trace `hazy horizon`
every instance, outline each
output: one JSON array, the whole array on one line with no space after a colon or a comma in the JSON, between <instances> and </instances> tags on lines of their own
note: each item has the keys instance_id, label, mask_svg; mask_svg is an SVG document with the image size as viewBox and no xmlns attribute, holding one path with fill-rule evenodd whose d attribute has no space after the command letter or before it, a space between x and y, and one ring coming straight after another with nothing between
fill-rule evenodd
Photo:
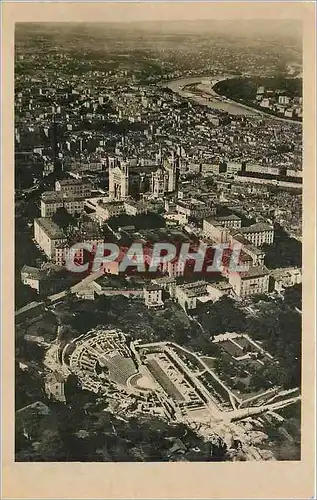
<instances>
[{"instance_id":1,"label":"hazy horizon","mask_svg":"<svg viewBox=\"0 0 317 500\"><path fill-rule=\"evenodd\" d=\"M98 31L110 26L115 29L120 28L120 26L131 27L141 31L155 30L163 32L202 34L209 33L211 29L213 33L233 34L246 36L259 35L271 35L274 33L283 36L302 37L302 29L301 22L296 20L260 19L244 18L242 19L202 19L182 20L172 19L166 20L154 19L136 21L128 19L90 22L72 21L52 22L46 21L44 22L16 23L16 29L21 30L26 29L38 31L42 29L49 31L56 29L61 29L65 30L68 26L70 30L81 28L86 29L92 28Z\"/></svg>"}]
</instances>

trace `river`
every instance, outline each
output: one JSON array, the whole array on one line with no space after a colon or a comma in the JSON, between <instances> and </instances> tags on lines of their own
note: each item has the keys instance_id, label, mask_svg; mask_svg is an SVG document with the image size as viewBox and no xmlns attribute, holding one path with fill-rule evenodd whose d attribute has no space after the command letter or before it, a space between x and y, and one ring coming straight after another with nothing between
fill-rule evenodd
<instances>
[{"instance_id":1,"label":"river","mask_svg":"<svg viewBox=\"0 0 317 500\"><path fill-rule=\"evenodd\" d=\"M269 114L234 101L225 97L221 96L215 92L214 87L218 82L231 78L235 78L235 76L229 75L222 75L210 77L207 76L183 78L164 82L160 82L159 86L168 88L182 97L190 99L201 105L206 106L211 109L221 110L233 115L239 115L263 117L265 116L272 119L291 123L302 124L295 120L287 119ZM184 87L194 84L197 84L197 89L203 94L208 95L208 99L204 97L196 95Z\"/></svg>"},{"instance_id":2,"label":"river","mask_svg":"<svg viewBox=\"0 0 317 500\"><path fill-rule=\"evenodd\" d=\"M256 111L246 107L241 104L235 102L218 95L213 89L214 85L220 81L233 77L230 76L220 76L216 77L195 77L179 79L161 83L161 85L170 89L174 92L179 94L182 97L191 99L200 104L208 107L212 109L217 109L236 115L243 115L254 116L258 114ZM205 94L209 95L208 99L194 94L188 90L183 88L192 84L197 84L198 90ZM210 84L202 84L203 80L210 81Z\"/></svg>"}]
</instances>

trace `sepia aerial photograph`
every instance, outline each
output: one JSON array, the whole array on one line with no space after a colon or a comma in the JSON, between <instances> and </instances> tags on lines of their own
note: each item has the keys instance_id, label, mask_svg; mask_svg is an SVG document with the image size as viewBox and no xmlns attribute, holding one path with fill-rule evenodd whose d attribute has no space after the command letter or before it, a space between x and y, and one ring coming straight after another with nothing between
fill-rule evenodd
<instances>
[{"instance_id":1,"label":"sepia aerial photograph","mask_svg":"<svg viewBox=\"0 0 317 500\"><path fill-rule=\"evenodd\" d=\"M15 349L15 462L180 462L301 461L302 219L303 160L302 153L303 83L301 22L294 20L266 19L106 22L15 23L14 61Z\"/></svg>"}]
</instances>

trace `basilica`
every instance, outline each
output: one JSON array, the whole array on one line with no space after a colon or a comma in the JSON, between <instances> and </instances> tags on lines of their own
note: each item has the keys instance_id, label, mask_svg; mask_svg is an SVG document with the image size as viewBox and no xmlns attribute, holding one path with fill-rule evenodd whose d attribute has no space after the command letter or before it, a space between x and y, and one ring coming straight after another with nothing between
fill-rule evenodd
<instances>
[{"instance_id":1,"label":"basilica","mask_svg":"<svg viewBox=\"0 0 317 500\"><path fill-rule=\"evenodd\" d=\"M162 160L159 165L147 166L138 165L132 166L129 161L116 158L109 158L109 197L114 200L122 200L130 196L138 199L147 194L157 198L162 197L168 193L172 193L176 190L178 178L178 158L174 156L170 158Z\"/></svg>"}]
</instances>

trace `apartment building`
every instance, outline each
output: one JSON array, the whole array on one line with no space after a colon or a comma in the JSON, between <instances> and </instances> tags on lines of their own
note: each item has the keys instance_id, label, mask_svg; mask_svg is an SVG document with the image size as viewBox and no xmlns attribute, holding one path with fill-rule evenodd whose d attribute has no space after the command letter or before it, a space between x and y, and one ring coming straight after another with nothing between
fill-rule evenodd
<instances>
[{"instance_id":1,"label":"apartment building","mask_svg":"<svg viewBox=\"0 0 317 500\"><path fill-rule=\"evenodd\" d=\"M128 215L135 216L141 214L146 214L148 211L148 204L146 203L138 202L138 203L133 200L125 200L124 203L124 209L126 214Z\"/></svg>"},{"instance_id":2,"label":"apartment building","mask_svg":"<svg viewBox=\"0 0 317 500\"><path fill-rule=\"evenodd\" d=\"M91 196L92 187L90 182L76 179L65 179L61 180L57 180L55 184L55 191L63 194L63 196L70 196L88 198Z\"/></svg>"},{"instance_id":3,"label":"apartment building","mask_svg":"<svg viewBox=\"0 0 317 500\"><path fill-rule=\"evenodd\" d=\"M232 228L237 229L241 228L241 218L234 214L228 214L230 215L221 216L217 216L213 219L217 222L220 223L223 227L228 228Z\"/></svg>"},{"instance_id":4,"label":"apartment building","mask_svg":"<svg viewBox=\"0 0 317 500\"><path fill-rule=\"evenodd\" d=\"M264 243L269 245L273 244L274 238L274 229L270 224L260 222L247 227L240 228L239 233L247 239L252 244L257 247L262 246Z\"/></svg>"},{"instance_id":5,"label":"apartment building","mask_svg":"<svg viewBox=\"0 0 317 500\"><path fill-rule=\"evenodd\" d=\"M245 170L246 172L257 173L263 173L268 174L279 175L279 167L269 165L251 164L247 164Z\"/></svg>"},{"instance_id":6,"label":"apartment building","mask_svg":"<svg viewBox=\"0 0 317 500\"><path fill-rule=\"evenodd\" d=\"M89 172L87 171L94 172L98 172L103 170L103 165L102 163L97 161L92 162L86 161L88 162L73 162L68 165L68 170L72 172L78 172L76 173L83 172Z\"/></svg>"},{"instance_id":7,"label":"apartment building","mask_svg":"<svg viewBox=\"0 0 317 500\"><path fill-rule=\"evenodd\" d=\"M225 296L230 296L232 291L232 285L231 285L226 281L223 281L219 282L215 282L211 284L207 284L207 289L208 299L213 300L211 301L216 301L222 297ZM202 300L201 297L200 300Z\"/></svg>"},{"instance_id":8,"label":"apartment building","mask_svg":"<svg viewBox=\"0 0 317 500\"><path fill-rule=\"evenodd\" d=\"M55 247L55 261L56 265L63 266L69 261L73 263L77 263L78 265L82 265L84 261L84 252L83 248L76 248L75 250L70 246L68 242L58 243Z\"/></svg>"},{"instance_id":9,"label":"apartment building","mask_svg":"<svg viewBox=\"0 0 317 500\"><path fill-rule=\"evenodd\" d=\"M252 267L245 272L240 273L234 272L229 274L229 282L232 286L234 291L237 296L243 299L256 294L263 294L268 293L269 287L269 271L263 266L258 266L256 267Z\"/></svg>"},{"instance_id":10,"label":"apartment building","mask_svg":"<svg viewBox=\"0 0 317 500\"><path fill-rule=\"evenodd\" d=\"M167 274L168 276L173 278L176 277L184 276L185 266L186 263L177 258L174 259L174 260L166 262L161 263L161 268L162 272Z\"/></svg>"},{"instance_id":11,"label":"apartment building","mask_svg":"<svg viewBox=\"0 0 317 500\"><path fill-rule=\"evenodd\" d=\"M241 163L237 162L233 162L229 161L228 163L227 161L226 173L229 175L233 175L240 171L241 169Z\"/></svg>"},{"instance_id":12,"label":"apartment building","mask_svg":"<svg viewBox=\"0 0 317 500\"><path fill-rule=\"evenodd\" d=\"M84 198L71 195L66 195L64 196L62 192L53 191L49 192L43 192L41 199L41 217L51 217L55 214L58 209L64 207L70 215L80 214L84 212Z\"/></svg>"},{"instance_id":13,"label":"apartment building","mask_svg":"<svg viewBox=\"0 0 317 500\"><path fill-rule=\"evenodd\" d=\"M211 217L203 220L203 235L217 243L223 243L221 244L229 243L230 239L229 233L226 227L215 219L216 218Z\"/></svg>"},{"instance_id":14,"label":"apartment building","mask_svg":"<svg viewBox=\"0 0 317 500\"><path fill-rule=\"evenodd\" d=\"M175 289L175 298L183 309L188 310L194 309L197 307L197 303L198 299L207 295L207 283L204 281L199 281L176 286Z\"/></svg>"},{"instance_id":15,"label":"apartment building","mask_svg":"<svg viewBox=\"0 0 317 500\"><path fill-rule=\"evenodd\" d=\"M67 242L67 239L65 235L58 225L54 223L52 219L47 217L45 218L41 217L34 220L34 237L39 245L43 250L49 259L55 259L55 249L57 245Z\"/></svg>"},{"instance_id":16,"label":"apartment building","mask_svg":"<svg viewBox=\"0 0 317 500\"><path fill-rule=\"evenodd\" d=\"M295 267L285 268L275 269L271 272L270 277L270 284L272 289L278 292L282 292L286 288L293 286L302 282L302 269Z\"/></svg>"},{"instance_id":17,"label":"apartment building","mask_svg":"<svg viewBox=\"0 0 317 500\"><path fill-rule=\"evenodd\" d=\"M160 308L164 307L164 303L162 297L162 288L157 285L153 284L147 286L143 288L144 298L145 304L147 308Z\"/></svg>"},{"instance_id":18,"label":"apartment building","mask_svg":"<svg viewBox=\"0 0 317 500\"><path fill-rule=\"evenodd\" d=\"M178 214L184 215L188 218L189 217L193 217L198 219L202 219L208 216L215 215L216 209L202 201L194 198L188 199L190 200L185 200L177 201L176 206L176 210Z\"/></svg>"},{"instance_id":19,"label":"apartment building","mask_svg":"<svg viewBox=\"0 0 317 500\"><path fill-rule=\"evenodd\" d=\"M119 215L123 213L125 213L125 209L123 201L111 201L113 202L105 203L101 202L96 205L96 209L95 216L98 222L101 224L105 221L109 219L110 217Z\"/></svg>"},{"instance_id":20,"label":"apartment building","mask_svg":"<svg viewBox=\"0 0 317 500\"><path fill-rule=\"evenodd\" d=\"M60 290L65 286L67 286L69 276L65 272L65 268L50 263L46 263L42 268L32 266L24 265L21 271L21 280L23 284L28 286L36 290L38 294L46 294L58 292Z\"/></svg>"},{"instance_id":21,"label":"apartment building","mask_svg":"<svg viewBox=\"0 0 317 500\"><path fill-rule=\"evenodd\" d=\"M42 276L43 274L40 269L35 267L31 266L24 265L21 270L21 280L23 284L28 286L34 289L39 293L40 293L40 285L42 280Z\"/></svg>"},{"instance_id":22,"label":"apartment building","mask_svg":"<svg viewBox=\"0 0 317 500\"><path fill-rule=\"evenodd\" d=\"M263 265L265 256L265 252L259 248L251 244L243 235L239 234L230 235L230 245L241 245L242 252L248 255L252 260L252 265L254 266Z\"/></svg>"}]
</instances>

